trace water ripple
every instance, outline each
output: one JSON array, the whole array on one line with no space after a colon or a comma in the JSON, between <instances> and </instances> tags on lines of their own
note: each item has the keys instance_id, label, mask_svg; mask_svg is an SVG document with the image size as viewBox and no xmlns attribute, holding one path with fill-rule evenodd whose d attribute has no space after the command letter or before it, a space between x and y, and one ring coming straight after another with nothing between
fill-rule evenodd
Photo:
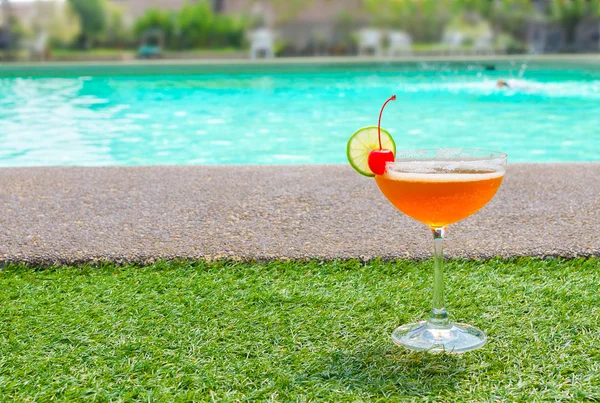
<instances>
[{"instance_id":1,"label":"water ripple","mask_svg":"<svg viewBox=\"0 0 600 403\"><path fill-rule=\"evenodd\" d=\"M515 64L513 70L489 72L473 69L459 70L424 64L420 71L341 73L261 74L178 76L35 78L0 78L0 166L73 165L220 164L344 163L346 139L359 127L376 124L380 105L393 92L399 100L388 107L382 123L394 135L398 148L465 147L497 148L510 154L511 161L562 161L599 160L600 154L600 72L529 70ZM496 79L508 80L512 89L496 88Z\"/></svg>"}]
</instances>

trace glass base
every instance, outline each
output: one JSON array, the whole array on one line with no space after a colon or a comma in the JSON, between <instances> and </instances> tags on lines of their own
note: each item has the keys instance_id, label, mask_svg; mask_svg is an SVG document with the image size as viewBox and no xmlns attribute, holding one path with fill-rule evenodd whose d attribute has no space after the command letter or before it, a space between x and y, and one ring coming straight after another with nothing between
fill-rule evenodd
<instances>
[{"instance_id":1,"label":"glass base","mask_svg":"<svg viewBox=\"0 0 600 403\"><path fill-rule=\"evenodd\" d=\"M458 354L477 349L485 345L487 340L486 335L480 330L470 325L458 323L450 323L448 328L441 329L429 327L426 321L399 326L392 334L392 338L395 344L403 346L416 351L426 351L432 353L439 353L443 352L451 354Z\"/></svg>"}]
</instances>

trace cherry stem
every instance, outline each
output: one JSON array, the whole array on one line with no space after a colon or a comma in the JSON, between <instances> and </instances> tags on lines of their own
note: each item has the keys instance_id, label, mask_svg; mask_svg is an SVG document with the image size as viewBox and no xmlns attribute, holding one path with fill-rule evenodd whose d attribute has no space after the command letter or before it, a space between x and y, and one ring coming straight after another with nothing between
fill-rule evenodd
<instances>
[{"instance_id":1,"label":"cherry stem","mask_svg":"<svg viewBox=\"0 0 600 403\"><path fill-rule=\"evenodd\" d=\"M380 112L378 124L378 136L380 151L382 150L381 135L381 120L383 112L388 102L393 101L391 100L396 100L396 95L394 95L388 99L383 105Z\"/></svg>"}]
</instances>

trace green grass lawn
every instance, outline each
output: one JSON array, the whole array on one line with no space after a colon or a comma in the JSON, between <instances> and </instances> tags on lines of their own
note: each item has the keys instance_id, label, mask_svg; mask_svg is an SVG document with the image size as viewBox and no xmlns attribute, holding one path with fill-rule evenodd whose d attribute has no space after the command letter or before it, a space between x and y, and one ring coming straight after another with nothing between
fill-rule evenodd
<instances>
[{"instance_id":1,"label":"green grass lawn","mask_svg":"<svg viewBox=\"0 0 600 403\"><path fill-rule=\"evenodd\" d=\"M451 261L447 267L447 299L452 318L469 322L487 332L490 341L483 349L460 356L417 354L391 344L390 333L399 324L423 318L430 301L432 262L400 261L396 263L371 262L235 264L231 263L162 263L147 267L87 267L40 270L12 265L0 272L0 401L378 401L600 401L600 259L552 260L521 259L510 261Z\"/></svg>"}]
</instances>

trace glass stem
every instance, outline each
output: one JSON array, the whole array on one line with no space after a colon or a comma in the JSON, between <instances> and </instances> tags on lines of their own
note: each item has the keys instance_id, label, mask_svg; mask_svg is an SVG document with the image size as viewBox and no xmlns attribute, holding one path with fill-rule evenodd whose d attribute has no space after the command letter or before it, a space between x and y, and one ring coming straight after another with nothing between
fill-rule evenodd
<instances>
[{"instance_id":1,"label":"glass stem","mask_svg":"<svg viewBox=\"0 0 600 403\"><path fill-rule=\"evenodd\" d=\"M433 328L442 329L451 327L445 306L444 295L444 277L443 266L444 262L443 251L443 240L445 232L444 226L439 228L432 228L432 231L434 239L434 274L433 297L432 311L429 319L427 322L428 327Z\"/></svg>"}]
</instances>

